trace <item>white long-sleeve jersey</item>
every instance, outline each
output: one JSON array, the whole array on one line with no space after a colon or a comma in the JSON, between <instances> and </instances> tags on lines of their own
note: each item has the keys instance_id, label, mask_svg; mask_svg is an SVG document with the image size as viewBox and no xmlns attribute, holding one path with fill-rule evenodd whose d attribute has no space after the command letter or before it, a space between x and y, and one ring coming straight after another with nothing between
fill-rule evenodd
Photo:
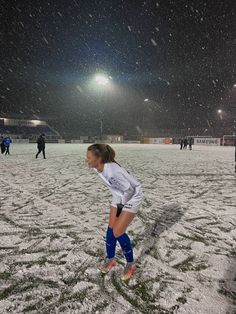
<instances>
[{"instance_id":1,"label":"white long-sleeve jersey","mask_svg":"<svg viewBox=\"0 0 236 314\"><path fill-rule=\"evenodd\" d=\"M141 203L143 198L143 194L141 188L141 184L134 178L123 168L117 164L113 162L109 163L105 163L104 168L102 172L99 172L96 168L95 171L110 190L113 196L112 203L114 205L121 202L124 206L124 208L131 209L131 210L137 208Z\"/></svg>"}]
</instances>

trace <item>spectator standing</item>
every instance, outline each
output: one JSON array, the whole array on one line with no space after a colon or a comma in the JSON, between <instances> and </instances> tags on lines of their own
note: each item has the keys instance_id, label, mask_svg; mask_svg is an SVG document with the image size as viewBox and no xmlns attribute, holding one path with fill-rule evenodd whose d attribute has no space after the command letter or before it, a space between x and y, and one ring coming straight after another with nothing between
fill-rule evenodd
<instances>
[{"instance_id":1,"label":"spectator standing","mask_svg":"<svg viewBox=\"0 0 236 314\"><path fill-rule=\"evenodd\" d=\"M45 152L45 135L46 134L42 133L37 140L37 145L38 151L36 155L36 159L37 159L39 154L42 152L43 154L43 158L46 159Z\"/></svg>"},{"instance_id":2,"label":"spectator standing","mask_svg":"<svg viewBox=\"0 0 236 314\"><path fill-rule=\"evenodd\" d=\"M3 141L5 148L5 155L10 155L10 151L9 151L11 143L12 143L12 139L11 138L7 136L7 137L4 138Z\"/></svg>"}]
</instances>

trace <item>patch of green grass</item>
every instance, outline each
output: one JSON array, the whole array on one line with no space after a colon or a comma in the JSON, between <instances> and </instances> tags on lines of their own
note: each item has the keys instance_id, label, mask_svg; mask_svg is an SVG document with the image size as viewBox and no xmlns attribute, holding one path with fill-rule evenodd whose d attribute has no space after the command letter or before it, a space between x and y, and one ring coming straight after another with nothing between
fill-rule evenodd
<instances>
[{"instance_id":1,"label":"patch of green grass","mask_svg":"<svg viewBox=\"0 0 236 314\"><path fill-rule=\"evenodd\" d=\"M77 292L73 294L73 299L75 299L81 303L83 303L83 302L87 295L87 289L84 290L80 292Z\"/></svg>"},{"instance_id":2,"label":"patch of green grass","mask_svg":"<svg viewBox=\"0 0 236 314\"><path fill-rule=\"evenodd\" d=\"M236 300L236 292L232 291L231 291L225 287L221 287L218 291L219 293L224 295L234 301Z\"/></svg>"},{"instance_id":3,"label":"patch of green grass","mask_svg":"<svg viewBox=\"0 0 236 314\"><path fill-rule=\"evenodd\" d=\"M6 280L10 278L11 277L11 273L7 272L0 272L0 280Z\"/></svg>"},{"instance_id":4,"label":"patch of green grass","mask_svg":"<svg viewBox=\"0 0 236 314\"><path fill-rule=\"evenodd\" d=\"M28 229L26 234L27 238L29 236L33 236L41 234L42 232L39 228L35 227L32 227Z\"/></svg>"},{"instance_id":5,"label":"patch of green grass","mask_svg":"<svg viewBox=\"0 0 236 314\"><path fill-rule=\"evenodd\" d=\"M185 304L187 301L188 300L184 297L180 297L176 299L176 301L182 304Z\"/></svg>"},{"instance_id":6,"label":"patch of green grass","mask_svg":"<svg viewBox=\"0 0 236 314\"><path fill-rule=\"evenodd\" d=\"M59 286L57 282L50 280L45 280L41 278L35 278L31 277L26 280L25 279L13 284L10 286L1 291L0 292L0 300L4 299L8 297L13 294L18 294L23 293L34 288L38 287L40 284L45 285L48 287L54 288L58 288Z\"/></svg>"},{"instance_id":7,"label":"patch of green grass","mask_svg":"<svg viewBox=\"0 0 236 314\"><path fill-rule=\"evenodd\" d=\"M24 309L24 313L29 312L36 311L37 309L37 304L32 304L28 306Z\"/></svg>"},{"instance_id":8,"label":"patch of green grass","mask_svg":"<svg viewBox=\"0 0 236 314\"><path fill-rule=\"evenodd\" d=\"M61 225L49 226L44 229L66 229L76 227L73 225L69 224L67 225L66 223L65 225Z\"/></svg>"},{"instance_id":9,"label":"patch of green grass","mask_svg":"<svg viewBox=\"0 0 236 314\"><path fill-rule=\"evenodd\" d=\"M18 261L14 262L15 265L19 265L19 266L23 265L27 265L26 267L28 268L34 265L45 265L46 262L48 262L46 258L47 257L41 257L40 259L36 260L22 261Z\"/></svg>"},{"instance_id":10,"label":"patch of green grass","mask_svg":"<svg viewBox=\"0 0 236 314\"><path fill-rule=\"evenodd\" d=\"M134 288L136 294L139 295L142 300L146 302L155 302L155 298L148 293L149 290L145 284L145 283L141 282L143 283L139 283L135 288L135 290Z\"/></svg>"},{"instance_id":11,"label":"patch of green grass","mask_svg":"<svg viewBox=\"0 0 236 314\"><path fill-rule=\"evenodd\" d=\"M143 206L144 208L148 208L151 207L152 203L146 198L144 198Z\"/></svg>"},{"instance_id":12,"label":"patch of green grass","mask_svg":"<svg viewBox=\"0 0 236 314\"><path fill-rule=\"evenodd\" d=\"M31 249L33 250L30 249L30 250L27 248L25 249L20 250L20 254L25 254L40 253L45 252L45 248L40 248L35 250Z\"/></svg>"},{"instance_id":13,"label":"patch of green grass","mask_svg":"<svg viewBox=\"0 0 236 314\"><path fill-rule=\"evenodd\" d=\"M210 225L216 225L220 223L218 221L214 221L212 222L208 222L205 224Z\"/></svg>"},{"instance_id":14,"label":"patch of green grass","mask_svg":"<svg viewBox=\"0 0 236 314\"><path fill-rule=\"evenodd\" d=\"M74 243L80 243L84 240L81 240L79 233L77 233L73 231L68 231L67 230L66 235L74 239L75 240L77 241Z\"/></svg>"},{"instance_id":15,"label":"patch of green grass","mask_svg":"<svg viewBox=\"0 0 236 314\"><path fill-rule=\"evenodd\" d=\"M99 304L98 304L92 309L92 313L96 313L98 310L98 312L102 311L109 305L108 301L105 300L103 301Z\"/></svg>"},{"instance_id":16,"label":"patch of green grass","mask_svg":"<svg viewBox=\"0 0 236 314\"><path fill-rule=\"evenodd\" d=\"M56 265L64 265L68 262L64 261L59 261L47 260L48 265L49 264Z\"/></svg>"},{"instance_id":17,"label":"patch of green grass","mask_svg":"<svg viewBox=\"0 0 236 314\"><path fill-rule=\"evenodd\" d=\"M98 255L98 252L97 251L95 252L89 249L85 249L84 252L89 255L95 257L99 256Z\"/></svg>"},{"instance_id":18,"label":"patch of green grass","mask_svg":"<svg viewBox=\"0 0 236 314\"><path fill-rule=\"evenodd\" d=\"M25 301L28 301L32 299L32 296L30 295L28 295L25 297Z\"/></svg>"},{"instance_id":19,"label":"patch of green grass","mask_svg":"<svg viewBox=\"0 0 236 314\"><path fill-rule=\"evenodd\" d=\"M2 300L6 298L12 294L25 292L26 291L30 289L33 289L34 285L31 283L28 285L24 285L23 283L21 284L14 284L0 292L0 300Z\"/></svg>"},{"instance_id":20,"label":"patch of green grass","mask_svg":"<svg viewBox=\"0 0 236 314\"><path fill-rule=\"evenodd\" d=\"M195 234L193 235L188 235L178 232L177 233L178 235L193 241L197 242L201 242L205 244L206 244L206 242L205 238Z\"/></svg>"},{"instance_id":21,"label":"patch of green grass","mask_svg":"<svg viewBox=\"0 0 236 314\"><path fill-rule=\"evenodd\" d=\"M208 265L204 263L198 263L200 264L193 265L193 269L192 270L198 271L207 269L208 267Z\"/></svg>"},{"instance_id":22,"label":"patch of green grass","mask_svg":"<svg viewBox=\"0 0 236 314\"><path fill-rule=\"evenodd\" d=\"M140 287L136 286L134 290L136 293L135 297L126 292L122 285L119 282L113 274L112 278L112 282L118 293L135 308L139 310L141 313L146 314L154 313L165 314L172 314L173 312L166 311L166 310L152 303L153 302L155 301L147 292L146 290L149 290L141 283Z\"/></svg>"},{"instance_id":23,"label":"patch of green grass","mask_svg":"<svg viewBox=\"0 0 236 314\"><path fill-rule=\"evenodd\" d=\"M0 250L7 250L18 249L18 247L16 246L0 246Z\"/></svg>"},{"instance_id":24,"label":"patch of green grass","mask_svg":"<svg viewBox=\"0 0 236 314\"><path fill-rule=\"evenodd\" d=\"M79 279L78 275L74 274L74 275L73 277L63 278L62 279L63 282L67 285L71 287L72 286L76 284L80 281L80 277ZM82 273L84 272L82 271L81 271Z\"/></svg>"},{"instance_id":25,"label":"patch of green grass","mask_svg":"<svg viewBox=\"0 0 236 314\"><path fill-rule=\"evenodd\" d=\"M53 241L55 239L60 239L60 235L56 234L58 233L54 233L50 235L50 241Z\"/></svg>"},{"instance_id":26,"label":"patch of green grass","mask_svg":"<svg viewBox=\"0 0 236 314\"><path fill-rule=\"evenodd\" d=\"M222 231L223 232L228 233L233 229L228 229L224 227L218 226L218 229Z\"/></svg>"},{"instance_id":27,"label":"patch of green grass","mask_svg":"<svg viewBox=\"0 0 236 314\"><path fill-rule=\"evenodd\" d=\"M186 219L186 221L194 221L204 219L209 219L209 216L202 216L198 217L195 217Z\"/></svg>"},{"instance_id":28,"label":"patch of green grass","mask_svg":"<svg viewBox=\"0 0 236 314\"><path fill-rule=\"evenodd\" d=\"M12 225L13 226L18 226L14 221L4 214L0 214L0 219Z\"/></svg>"},{"instance_id":29,"label":"patch of green grass","mask_svg":"<svg viewBox=\"0 0 236 314\"><path fill-rule=\"evenodd\" d=\"M190 256L188 257L183 261L173 266L173 268L175 268L184 272L187 271L192 270L191 267L192 267L192 263L194 260L195 256Z\"/></svg>"}]
</instances>

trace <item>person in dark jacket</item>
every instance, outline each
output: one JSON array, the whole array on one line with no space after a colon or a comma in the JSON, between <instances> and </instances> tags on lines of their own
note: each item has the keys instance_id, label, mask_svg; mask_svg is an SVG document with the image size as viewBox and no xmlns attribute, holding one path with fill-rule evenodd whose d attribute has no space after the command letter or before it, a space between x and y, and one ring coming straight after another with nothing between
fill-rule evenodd
<instances>
[{"instance_id":1,"label":"person in dark jacket","mask_svg":"<svg viewBox=\"0 0 236 314\"><path fill-rule=\"evenodd\" d=\"M41 134L37 140L37 144L38 152L36 155L36 158L38 158L38 156L42 151L43 155L43 158L46 159L45 154L45 134Z\"/></svg>"},{"instance_id":2,"label":"person in dark jacket","mask_svg":"<svg viewBox=\"0 0 236 314\"><path fill-rule=\"evenodd\" d=\"M191 138L193 137L189 138L189 149L192 150L193 138Z\"/></svg>"},{"instance_id":3,"label":"person in dark jacket","mask_svg":"<svg viewBox=\"0 0 236 314\"><path fill-rule=\"evenodd\" d=\"M5 155L10 155L10 151L9 150L11 142L12 144L12 139L9 137L5 137L3 140L3 141L5 148Z\"/></svg>"},{"instance_id":4,"label":"person in dark jacket","mask_svg":"<svg viewBox=\"0 0 236 314\"><path fill-rule=\"evenodd\" d=\"M188 143L188 141L186 137L184 140L184 149L187 149Z\"/></svg>"},{"instance_id":5,"label":"person in dark jacket","mask_svg":"<svg viewBox=\"0 0 236 314\"><path fill-rule=\"evenodd\" d=\"M180 150L182 150L183 149L184 141L185 140L181 139L180 144Z\"/></svg>"},{"instance_id":6,"label":"person in dark jacket","mask_svg":"<svg viewBox=\"0 0 236 314\"><path fill-rule=\"evenodd\" d=\"M4 138L2 135L0 138L0 142L1 152L3 155L4 153L6 149L5 150Z\"/></svg>"}]
</instances>

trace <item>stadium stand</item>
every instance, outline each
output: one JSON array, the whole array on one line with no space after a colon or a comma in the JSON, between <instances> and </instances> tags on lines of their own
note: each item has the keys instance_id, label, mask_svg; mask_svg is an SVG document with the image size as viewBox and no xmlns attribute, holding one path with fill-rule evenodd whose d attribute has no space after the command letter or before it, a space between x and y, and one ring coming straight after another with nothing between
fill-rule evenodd
<instances>
[{"instance_id":1,"label":"stadium stand","mask_svg":"<svg viewBox=\"0 0 236 314\"><path fill-rule=\"evenodd\" d=\"M59 133L50 127L46 122L42 121L28 120L12 119L0 119L0 134L7 135L11 136L12 138L21 139L28 139L32 140L37 138L39 134L43 133L50 139L56 139L60 138L60 137Z\"/></svg>"}]
</instances>

